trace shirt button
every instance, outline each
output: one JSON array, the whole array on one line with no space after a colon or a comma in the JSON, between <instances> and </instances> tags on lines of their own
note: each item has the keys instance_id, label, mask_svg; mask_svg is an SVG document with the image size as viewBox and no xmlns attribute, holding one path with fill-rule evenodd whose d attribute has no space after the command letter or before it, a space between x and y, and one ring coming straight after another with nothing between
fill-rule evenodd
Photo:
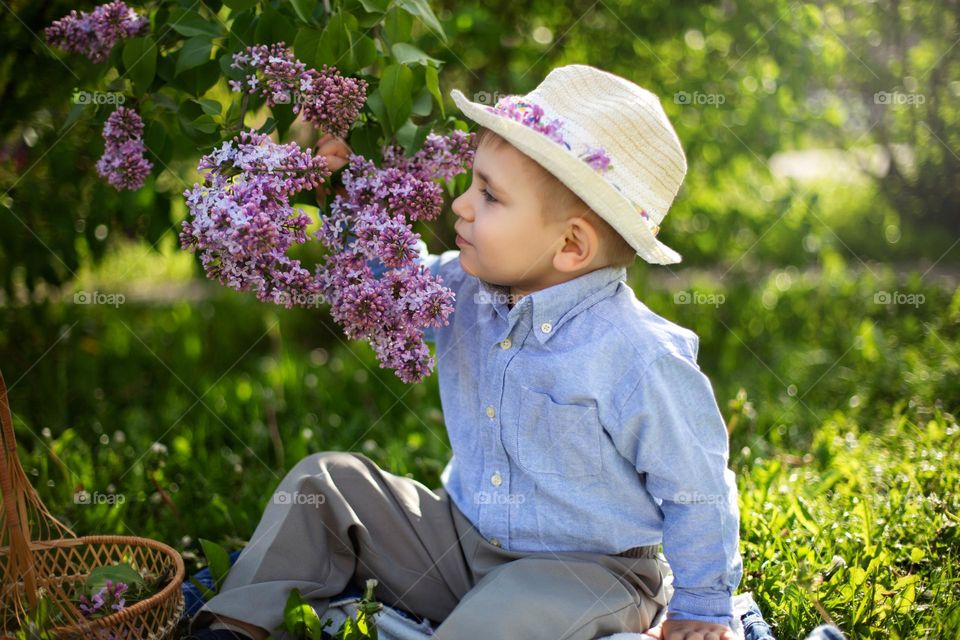
<instances>
[{"instance_id":1,"label":"shirt button","mask_svg":"<svg viewBox=\"0 0 960 640\"><path fill-rule=\"evenodd\" d=\"M494 537L491 537L489 541L491 545L498 547L501 547L501 544L498 538Z\"/></svg>"},{"instance_id":2,"label":"shirt button","mask_svg":"<svg viewBox=\"0 0 960 640\"><path fill-rule=\"evenodd\" d=\"M500 343L501 348L505 350L509 349L512 345L512 342L510 338L506 338L501 342Z\"/></svg>"},{"instance_id":3,"label":"shirt button","mask_svg":"<svg viewBox=\"0 0 960 640\"><path fill-rule=\"evenodd\" d=\"M490 479L491 484L495 486L500 486L502 483L502 477L499 472L495 472Z\"/></svg>"},{"instance_id":4,"label":"shirt button","mask_svg":"<svg viewBox=\"0 0 960 640\"><path fill-rule=\"evenodd\" d=\"M496 413L494 408L491 404L486 407L486 415L491 418L493 418L494 417Z\"/></svg>"},{"instance_id":5,"label":"shirt button","mask_svg":"<svg viewBox=\"0 0 960 640\"><path fill-rule=\"evenodd\" d=\"M552 324L548 322L544 322L541 326L541 331L544 333L549 333L552 329Z\"/></svg>"}]
</instances>

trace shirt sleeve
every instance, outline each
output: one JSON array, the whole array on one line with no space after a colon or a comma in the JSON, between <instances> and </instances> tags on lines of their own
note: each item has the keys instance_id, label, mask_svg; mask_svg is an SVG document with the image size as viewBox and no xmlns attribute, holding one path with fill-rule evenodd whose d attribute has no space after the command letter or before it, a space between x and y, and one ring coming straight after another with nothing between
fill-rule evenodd
<instances>
[{"instance_id":1,"label":"shirt sleeve","mask_svg":"<svg viewBox=\"0 0 960 640\"><path fill-rule=\"evenodd\" d=\"M426 266L432 275L441 277L443 286L451 289L456 293L464 274L459 265L459 250L449 250L439 254L430 254L426 242L418 238L417 245L419 256L418 261ZM372 259L367 262L375 277L379 277L388 268L378 259ZM428 342L435 342L437 327L424 327L424 339ZM451 318L452 313L448 317L448 322Z\"/></svg>"},{"instance_id":2,"label":"shirt sleeve","mask_svg":"<svg viewBox=\"0 0 960 640\"><path fill-rule=\"evenodd\" d=\"M695 357L670 352L656 358L645 367L621 408L618 430L611 435L619 452L633 462L647 489L660 506L663 516L663 551L674 573L674 593L668 605L667 619L687 619L731 625L733 616L732 595L742 576L742 561L739 551L739 515L734 474L727 468L729 447L726 429L709 380L696 363Z\"/></svg>"}]
</instances>

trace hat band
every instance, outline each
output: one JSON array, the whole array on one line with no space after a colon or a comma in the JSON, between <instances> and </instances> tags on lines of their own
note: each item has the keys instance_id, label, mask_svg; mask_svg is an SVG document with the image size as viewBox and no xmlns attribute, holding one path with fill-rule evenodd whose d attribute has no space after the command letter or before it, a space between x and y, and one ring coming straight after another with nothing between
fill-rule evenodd
<instances>
[{"instance_id":1,"label":"hat band","mask_svg":"<svg viewBox=\"0 0 960 640\"><path fill-rule=\"evenodd\" d=\"M542 134L571 151L572 147L565 139L562 131L564 124L562 119L556 118L546 121L544 108L521 95L508 95L500 97L495 106L484 106L487 111L516 121ZM603 148L583 144L584 149L576 156L600 173L607 172L612 166L609 157ZM652 235L656 236L660 229L659 225L655 224L642 206L634 205L646 223ZM613 185L619 190L619 186Z\"/></svg>"},{"instance_id":2,"label":"hat band","mask_svg":"<svg viewBox=\"0 0 960 640\"><path fill-rule=\"evenodd\" d=\"M544 135L562 145L571 152L573 147L565 140L562 130L564 125L562 119L554 118L548 122L544 117L545 113L541 106L519 95L508 95L500 98L494 107L489 106L485 107L489 112L512 119ZM610 159L602 148L584 145L584 149L577 156L598 172L605 172L611 168Z\"/></svg>"}]
</instances>

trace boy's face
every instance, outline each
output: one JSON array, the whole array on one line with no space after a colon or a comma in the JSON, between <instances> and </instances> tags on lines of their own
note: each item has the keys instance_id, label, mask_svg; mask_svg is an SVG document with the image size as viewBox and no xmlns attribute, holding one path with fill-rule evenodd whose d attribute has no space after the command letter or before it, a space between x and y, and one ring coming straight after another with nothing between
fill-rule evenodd
<instances>
[{"instance_id":1,"label":"boy's face","mask_svg":"<svg viewBox=\"0 0 960 640\"><path fill-rule=\"evenodd\" d=\"M455 225L461 265L465 272L489 283L510 287L514 294L523 295L555 284L564 277L553 265L553 257L563 245L566 222L546 222L541 215L541 207L550 205L544 202L538 186L541 176L533 161L508 143L497 144L486 139L475 152L471 186L453 202L452 209L459 219Z\"/></svg>"}]
</instances>

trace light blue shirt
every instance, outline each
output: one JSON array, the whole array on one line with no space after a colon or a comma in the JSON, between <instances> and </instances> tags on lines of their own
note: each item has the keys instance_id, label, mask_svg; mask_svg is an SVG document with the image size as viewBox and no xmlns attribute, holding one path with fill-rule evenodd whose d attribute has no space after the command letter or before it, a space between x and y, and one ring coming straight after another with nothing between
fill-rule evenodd
<instances>
[{"instance_id":1,"label":"light blue shirt","mask_svg":"<svg viewBox=\"0 0 960 640\"><path fill-rule=\"evenodd\" d=\"M675 591L668 608L669 617L731 624L732 595L743 573L738 547L739 517L734 476L728 468L728 435L709 380L697 365L698 335L657 315L634 296L624 267L606 267L527 295L508 308L508 290L464 273L456 249L432 256L420 240L421 260L457 297L447 326L428 330L426 339L435 342L442 409L453 453L440 478L454 503L490 542L517 551L590 551L615 554L637 546L660 544L674 574Z\"/></svg>"}]
</instances>

